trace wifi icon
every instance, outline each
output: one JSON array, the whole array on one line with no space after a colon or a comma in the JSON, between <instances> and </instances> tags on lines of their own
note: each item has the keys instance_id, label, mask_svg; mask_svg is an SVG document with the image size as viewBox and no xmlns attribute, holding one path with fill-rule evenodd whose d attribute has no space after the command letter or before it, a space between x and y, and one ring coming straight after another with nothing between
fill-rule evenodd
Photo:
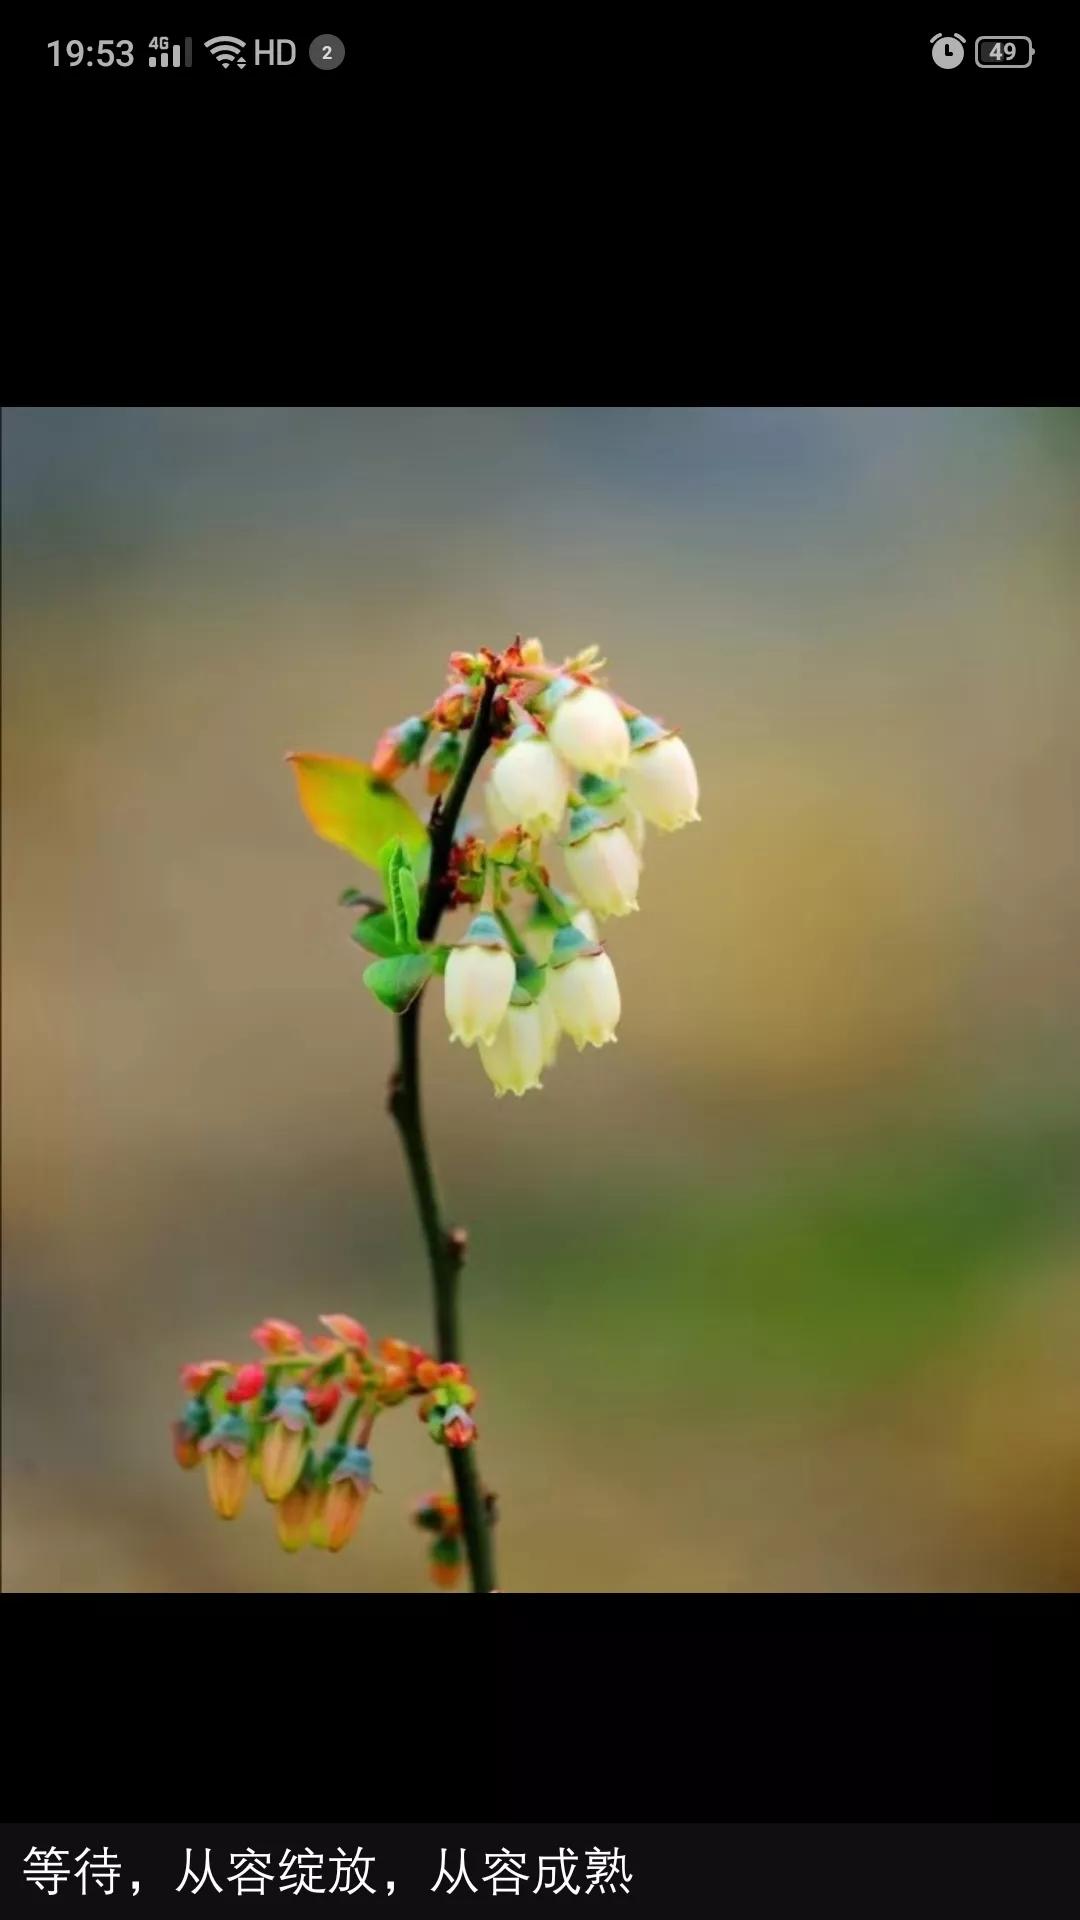
<instances>
[{"instance_id":1,"label":"wifi icon","mask_svg":"<svg viewBox=\"0 0 1080 1920\"><path fill-rule=\"evenodd\" d=\"M246 43L236 36L214 36L204 43L205 47L222 67L228 67L234 64L243 67L247 64L241 56Z\"/></svg>"}]
</instances>

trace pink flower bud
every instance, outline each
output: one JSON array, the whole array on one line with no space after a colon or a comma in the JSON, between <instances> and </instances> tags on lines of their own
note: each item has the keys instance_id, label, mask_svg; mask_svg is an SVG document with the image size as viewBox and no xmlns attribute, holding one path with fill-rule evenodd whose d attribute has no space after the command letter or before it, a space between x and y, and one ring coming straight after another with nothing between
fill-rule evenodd
<instances>
[{"instance_id":1,"label":"pink flower bud","mask_svg":"<svg viewBox=\"0 0 1080 1920\"><path fill-rule=\"evenodd\" d=\"M227 1402L233 1405L242 1404L256 1398L264 1389L267 1377L265 1368L259 1363L244 1363L238 1368L235 1379L227 1390L225 1396Z\"/></svg>"},{"instance_id":2,"label":"pink flower bud","mask_svg":"<svg viewBox=\"0 0 1080 1920\"><path fill-rule=\"evenodd\" d=\"M320 1315L320 1323L329 1329L338 1340L349 1346L355 1347L363 1351L367 1349L369 1342L367 1330L355 1319L345 1314Z\"/></svg>"},{"instance_id":3,"label":"pink flower bud","mask_svg":"<svg viewBox=\"0 0 1080 1920\"><path fill-rule=\"evenodd\" d=\"M283 1320L271 1318L264 1321L252 1331L252 1339L268 1353L278 1356L284 1356L301 1352L304 1344L302 1331L293 1324Z\"/></svg>"},{"instance_id":4,"label":"pink flower bud","mask_svg":"<svg viewBox=\"0 0 1080 1920\"><path fill-rule=\"evenodd\" d=\"M181 1368L180 1373L181 1382L189 1393L195 1395L201 1394L216 1376L232 1371L231 1363L221 1360L209 1360L198 1363L189 1363Z\"/></svg>"},{"instance_id":5,"label":"pink flower bud","mask_svg":"<svg viewBox=\"0 0 1080 1920\"><path fill-rule=\"evenodd\" d=\"M333 1415L341 1401L341 1387L335 1382L330 1382L324 1385L315 1387L308 1390L305 1396L306 1401L316 1425L324 1425Z\"/></svg>"}]
</instances>

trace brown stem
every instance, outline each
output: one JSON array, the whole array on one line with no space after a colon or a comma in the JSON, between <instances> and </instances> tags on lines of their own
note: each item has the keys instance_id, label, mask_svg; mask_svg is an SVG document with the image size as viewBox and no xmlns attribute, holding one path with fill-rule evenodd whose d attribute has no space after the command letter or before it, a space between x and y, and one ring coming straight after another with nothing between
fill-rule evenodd
<instances>
[{"instance_id":1,"label":"brown stem","mask_svg":"<svg viewBox=\"0 0 1080 1920\"><path fill-rule=\"evenodd\" d=\"M389 1106L401 1135L429 1259L434 1289L438 1353L440 1360L462 1362L462 1350L458 1311L459 1277L466 1246L465 1230L444 1224L424 1128L420 1087L419 1027L422 993L399 1018L399 1061L390 1081ZM490 741L491 711L497 682L486 680L462 761L443 805L437 800L430 819L431 863L418 926L419 939L433 941L448 901L447 879L456 826L470 784ZM496 1588L490 1519L477 1470L474 1445L464 1449L448 1449L474 1592Z\"/></svg>"}]
</instances>

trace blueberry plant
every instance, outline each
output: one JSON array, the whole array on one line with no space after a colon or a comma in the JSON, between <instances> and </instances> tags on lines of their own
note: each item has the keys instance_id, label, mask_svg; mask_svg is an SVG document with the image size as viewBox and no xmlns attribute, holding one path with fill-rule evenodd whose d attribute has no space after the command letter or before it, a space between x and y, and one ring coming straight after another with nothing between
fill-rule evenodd
<instances>
[{"instance_id":1,"label":"blueberry plant","mask_svg":"<svg viewBox=\"0 0 1080 1920\"><path fill-rule=\"evenodd\" d=\"M492 1540L496 1502L480 1481L476 1458L476 1388L462 1359L458 1287L468 1239L443 1216L427 1144L420 1093L419 1019L426 988L440 976L449 1039L475 1052L497 1098L539 1090L565 1039L581 1050L614 1042L622 1011L618 981L598 923L637 911L647 828L670 833L699 818L697 770L680 733L630 705L602 684L605 666L595 648L550 665L538 640L518 638L505 652L452 653L447 684L428 709L384 731L369 763L317 753L290 754L301 805L315 832L380 874L381 894L346 888L340 903L358 913L351 937L369 955L363 982L397 1023L397 1060L390 1077L389 1106L401 1136L431 1271L436 1333L434 1353L392 1336L374 1346L365 1327L346 1313L321 1316L322 1333L308 1338L290 1322L269 1318L252 1332L259 1359L189 1363L180 1370L187 1401L173 1429L174 1456L183 1468L204 1467L211 1506L225 1520L235 1517L254 1483L273 1509L279 1541L288 1552L309 1545L339 1552L355 1533L372 1485L372 1435L379 1417L409 1399L450 1464L454 1493L429 1493L414 1507L414 1522L429 1535L429 1571L438 1587L455 1586L467 1563L473 1591L497 1591ZM421 772L432 805L426 825L398 785L412 768ZM464 815L466 798L486 760L484 833ZM445 912L460 905L470 910L469 924L453 944L439 938Z\"/></svg>"}]
</instances>

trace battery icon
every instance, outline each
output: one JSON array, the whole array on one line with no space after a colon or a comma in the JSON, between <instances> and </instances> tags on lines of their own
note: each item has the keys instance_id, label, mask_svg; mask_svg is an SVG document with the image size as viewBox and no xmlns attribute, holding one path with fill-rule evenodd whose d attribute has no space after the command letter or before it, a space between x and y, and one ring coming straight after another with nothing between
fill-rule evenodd
<instances>
[{"instance_id":1,"label":"battery icon","mask_svg":"<svg viewBox=\"0 0 1080 1920\"><path fill-rule=\"evenodd\" d=\"M977 39L975 45L975 62L977 67L1002 70L1027 68L1032 64L1034 48L1030 37L1012 35L1008 36L984 36Z\"/></svg>"}]
</instances>

